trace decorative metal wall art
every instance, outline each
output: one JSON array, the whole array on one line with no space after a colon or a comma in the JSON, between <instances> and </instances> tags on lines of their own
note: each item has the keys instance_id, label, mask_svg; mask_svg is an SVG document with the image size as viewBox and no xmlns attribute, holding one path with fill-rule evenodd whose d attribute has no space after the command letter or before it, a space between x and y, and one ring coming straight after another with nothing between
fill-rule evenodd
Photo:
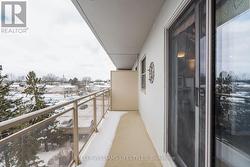
<instances>
[{"instance_id":1,"label":"decorative metal wall art","mask_svg":"<svg viewBox=\"0 0 250 167\"><path fill-rule=\"evenodd\" d=\"M149 80L151 84L154 82L155 74L155 67L153 62L151 62L148 70L149 72Z\"/></svg>"}]
</instances>

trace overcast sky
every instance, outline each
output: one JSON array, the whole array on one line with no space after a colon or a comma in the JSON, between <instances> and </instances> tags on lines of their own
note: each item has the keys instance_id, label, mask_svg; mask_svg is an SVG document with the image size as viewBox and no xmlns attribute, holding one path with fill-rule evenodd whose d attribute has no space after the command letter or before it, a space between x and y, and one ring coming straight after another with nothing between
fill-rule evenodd
<instances>
[{"instance_id":1,"label":"overcast sky","mask_svg":"<svg viewBox=\"0 0 250 167\"><path fill-rule=\"evenodd\" d=\"M68 78L75 77L81 78L88 75L94 79L105 79L109 78L109 71L115 69L115 67L104 50L98 42L95 37L70 0L27 0L27 25L29 29L27 33L22 35L18 34L0 34L0 64L3 64L4 73L12 73L15 75L26 75L28 71L33 70L40 76L52 73L61 77L64 75Z\"/></svg>"},{"instance_id":2,"label":"overcast sky","mask_svg":"<svg viewBox=\"0 0 250 167\"><path fill-rule=\"evenodd\" d=\"M239 77L241 77L247 74L247 78L250 78L249 66L250 60L249 52L250 36L249 37L250 31L250 10L248 10L233 18L227 22L217 28L217 46L216 51L217 57L217 65L216 63L217 69L217 75L222 71L232 72L233 73Z\"/></svg>"}]
</instances>

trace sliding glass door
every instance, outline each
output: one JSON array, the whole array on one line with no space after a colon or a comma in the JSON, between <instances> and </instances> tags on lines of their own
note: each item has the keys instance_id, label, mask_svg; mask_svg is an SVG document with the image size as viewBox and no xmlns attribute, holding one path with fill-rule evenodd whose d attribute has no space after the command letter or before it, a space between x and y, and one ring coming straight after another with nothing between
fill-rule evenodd
<instances>
[{"instance_id":1,"label":"sliding glass door","mask_svg":"<svg viewBox=\"0 0 250 167\"><path fill-rule=\"evenodd\" d=\"M169 65L170 71L170 102L169 100L170 107L168 119L168 129L169 133L168 140L168 150L177 165L183 167L204 167L205 129L205 61L205 49L206 19L205 1L194 1L172 26L170 29L170 61Z\"/></svg>"},{"instance_id":2,"label":"sliding glass door","mask_svg":"<svg viewBox=\"0 0 250 167\"><path fill-rule=\"evenodd\" d=\"M215 92L215 167L250 167L250 0L216 0L216 25L215 29L216 35L216 57L215 61L216 66L215 83L216 81Z\"/></svg>"},{"instance_id":3,"label":"sliding glass door","mask_svg":"<svg viewBox=\"0 0 250 167\"><path fill-rule=\"evenodd\" d=\"M214 82L209 84L214 84L214 90L212 95L213 115L210 116L214 119L213 123L214 133L211 146L212 150L212 166L219 167L250 167L250 50L250 0L214 0L214 9L215 15L214 26L215 34L213 34L215 47L215 55L213 55L214 74ZM206 63L205 59L206 41L206 0L194 0L172 26L169 30L169 99L168 126L168 151L177 165L181 167L205 167L205 131L209 130L205 128L206 81Z\"/></svg>"}]
</instances>

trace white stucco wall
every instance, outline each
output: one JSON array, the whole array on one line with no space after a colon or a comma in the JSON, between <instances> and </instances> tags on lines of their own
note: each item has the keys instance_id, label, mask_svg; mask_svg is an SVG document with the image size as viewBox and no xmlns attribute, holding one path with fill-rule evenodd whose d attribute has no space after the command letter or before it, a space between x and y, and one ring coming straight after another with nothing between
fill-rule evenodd
<instances>
[{"instance_id":1,"label":"white stucco wall","mask_svg":"<svg viewBox=\"0 0 250 167\"><path fill-rule=\"evenodd\" d=\"M147 73L146 92L141 91L140 86L140 77L139 80L139 109L140 113L150 137L157 151L160 156L165 156L164 149L164 137L165 125L164 118L165 120L164 107L165 101L168 102L168 97L164 98L164 92L168 86L168 81L164 82L165 78L164 75L169 72L164 70L164 64L165 58L164 49L165 45L164 40L164 29L169 23L170 19L173 15L182 2L182 0L166 0L152 28L150 33L147 38L141 51L139 58L139 62L142 57L146 54L146 65L148 71L150 63L154 61L155 67L155 79L153 84L150 84L148 77L148 72ZM138 65L139 69L138 71L140 75L140 64ZM165 161L163 161L163 166L167 165ZM166 109L168 107L166 103Z\"/></svg>"}]
</instances>

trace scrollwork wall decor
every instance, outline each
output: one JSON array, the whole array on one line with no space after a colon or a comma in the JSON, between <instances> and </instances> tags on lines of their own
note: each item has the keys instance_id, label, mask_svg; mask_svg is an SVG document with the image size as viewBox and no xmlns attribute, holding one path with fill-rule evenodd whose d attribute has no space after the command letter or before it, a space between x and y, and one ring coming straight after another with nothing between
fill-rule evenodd
<instances>
[{"instance_id":1,"label":"scrollwork wall decor","mask_svg":"<svg viewBox=\"0 0 250 167\"><path fill-rule=\"evenodd\" d=\"M148 70L149 72L149 80L151 84L154 82L155 74L155 66L153 62L151 62Z\"/></svg>"}]
</instances>

